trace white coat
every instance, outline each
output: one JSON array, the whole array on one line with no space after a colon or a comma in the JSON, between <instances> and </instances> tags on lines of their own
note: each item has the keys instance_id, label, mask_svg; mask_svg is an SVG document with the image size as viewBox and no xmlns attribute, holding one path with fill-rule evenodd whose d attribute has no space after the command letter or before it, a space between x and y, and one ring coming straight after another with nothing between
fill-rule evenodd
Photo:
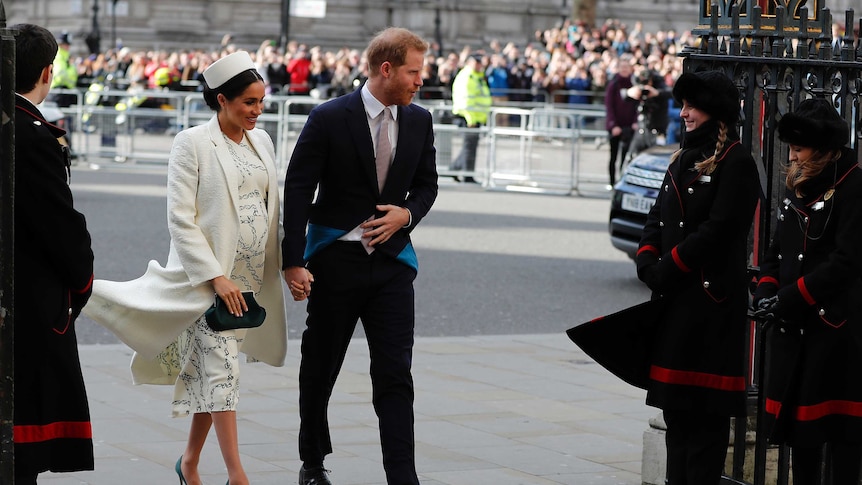
<instances>
[{"instance_id":1,"label":"white coat","mask_svg":"<svg viewBox=\"0 0 862 485\"><path fill-rule=\"evenodd\" d=\"M168 164L167 211L168 226L171 238L168 260L164 267L152 259L143 277L127 282L96 280L93 285L93 293L83 313L110 330L136 352L131 365L135 384L174 384L176 376L167 376L155 358L213 304L214 292L209 280L221 275L230 276L239 237L238 192L238 174L215 115L209 122L180 132L174 140ZM269 177L267 207L270 220L265 252L264 282L257 300L268 314L262 326L247 331L240 350L251 358L275 366L283 366L287 344L287 326L281 274L281 226L279 188L276 174L274 148L270 138L261 128L246 132L249 141L266 166Z\"/></svg>"}]
</instances>

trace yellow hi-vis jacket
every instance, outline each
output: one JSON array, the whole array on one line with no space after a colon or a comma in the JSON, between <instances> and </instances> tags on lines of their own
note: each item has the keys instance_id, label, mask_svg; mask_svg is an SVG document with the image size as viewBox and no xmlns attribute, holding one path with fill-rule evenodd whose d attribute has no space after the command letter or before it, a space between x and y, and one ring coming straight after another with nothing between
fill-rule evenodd
<instances>
[{"instance_id":1,"label":"yellow hi-vis jacket","mask_svg":"<svg viewBox=\"0 0 862 485\"><path fill-rule=\"evenodd\" d=\"M70 63L70 54L68 50L59 47L53 65L53 79L51 84L51 88L62 88L71 89L76 87L78 76L75 66Z\"/></svg>"},{"instance_id":2,"label":"yellow hi-vis jacket","mask_svg":"<svg viewBox=\"0 0 862 485\"><path fill-rule=\"evenodd\" d=\"M452 88L453 114L464 117L469 127L487 123L488 115L492 101L489 87L483 73L475 71L466 66L457 74Z\"/></svg>"}]
</instances>

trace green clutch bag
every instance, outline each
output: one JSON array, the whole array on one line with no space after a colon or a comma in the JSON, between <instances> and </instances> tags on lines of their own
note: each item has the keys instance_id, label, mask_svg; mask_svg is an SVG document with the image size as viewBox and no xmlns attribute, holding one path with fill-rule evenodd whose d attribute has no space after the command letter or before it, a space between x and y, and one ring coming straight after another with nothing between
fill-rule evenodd
<instances>
[{"instance_id":1,"label":"green clutch bag","mask_svg":"<svg viewBox=\"0 0 862 485\"><path fill-rule=\"evenodd\" d=\"M214 303L205 313L205 319L210 328L216 331L232 330L234 329L259 327L263 322L266 316L266 310L255 301L253 292L242 292L243 296L248 307L248 311L243 312L243 316L235 316L231 314L221 298L216 294Z\"/></svg>"}]
</instances>

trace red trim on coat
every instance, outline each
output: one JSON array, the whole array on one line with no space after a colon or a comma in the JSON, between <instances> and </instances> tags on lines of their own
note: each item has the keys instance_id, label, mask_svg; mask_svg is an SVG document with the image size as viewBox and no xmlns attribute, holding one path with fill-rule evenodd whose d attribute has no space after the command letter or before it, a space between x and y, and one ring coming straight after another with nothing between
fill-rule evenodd
<instances>
[{"instance_id":1,"label":"red trim on coat","mask_svg":"<svg viewBox=\"0 0 862 485\"><path fill-rule=\"evenodd\" d=\"M834 190L839 185L843 182L845 178L849 175L855 170L859 169L859 165L852 165L841 177L837 179L833 185L829 188ZM827 190L817 198L810 202L806 204L807 208L824 199L824 194L829 191Z\"/></svg>"},{"instance_id":2,"label":"red trim on coat","mask_svg":"<svg viewBox=\"0 0 862 485\"><path fill-rule=\"evenodd\" d=\"M809 421L819 419L829 415L842 415L858 417L862 417L862 403L853 401L841 400L831 400L808 406L800 406L796 409L795 418L800 421Z\"/></svg>"},{"instance_id":3,"label":"red trim on coat","mask_svg":"<svg viewBox=\"0 0 862 485\"><path fill-rule=\"evenodd\" d=\"M728 155L731 148L738 144L742 144L740 140L736 140L728 146L726 148L723 153L720 157L716 159L716 163L720 162L722 160Z\"/></svg>"},{"instance_id":4,"label":"red trim on coat","mask_svg":"<svg viewBox=\"0 0 862 485\"><path fill-rule=\"evenodd\" d=\"M92 431L90 422L75 422L68 421L64 422L56 422L44 425L14 425L13 438L14 443L35 443L48 441L56 439L92 439Z\"/></svg>"},{"instance_id":5,"label":"red trim on coat","mask_svg":"<svg viewBox=\"0 0 862 485\"><path fill-rule=\"evenodd\" d=\"M659 254L658 248L654 246L650 245L646 245L640 248L639 248L636 254L637 255L639 256L642 252L649 252L653 253L657 255Z\"/></svg>"},{"instance_id":6,"label":"red trim on coat","mask_svg":"<svg viewBox=\"0 0 862 485\"><path fill-rule=\"evenodd\" d=\"M738 139L723 149L725 150L716 158L715 162L716 164L722 161L729 153L730 149L736 145L741 143ZM693 178L690 182L685 185L685 188L695 184L704 174L704 170L699 170L696 177Z\"/></svg>"},{"instance_id":7,"label":"red trim on coat","mask_svg":"<svg viewBox=\"0 0 862 485\"><path fill-rule=\"evenodd\" d=\"M775 278L771 276L763 276L759 281L757 286L763 285L766 284L772 284L776 286L780 285L779 284L779 281Z\"/></svg>"},{"instance_id":8,"label":"red trim on coat","mask_svg":"<svg viewBox=\"0 0 862 485\"><path fill-rule=\"evenodd\" d=\"M803 277L800 277L797 281L797 286L804 300L810 305L815 305L816 301L807 289Z\"/></svg>"},{"instance_id":9,"label":"red trim on coat","mask_svg":"<svg viewBox=\"0 0 862 485\"><path fill-rule=\"evenodd\" d=\"M860 168L858 164L854 164L849 168L845 174L840 177L836 183L836 185L840 184L852 171L857 170Z\"/></svg>"},{"instance_id":10,"label":"red trim on coat","mask_svg":"<svg viewBox=\"0 0 862 485\"><path fill-rule=\"evenodd\" d=\"M846 324L847 320L845 319L841 321L842 322L836 324L831 322L825 318L821 315L819 318L827 325L828 325L833 328L839 328Z\"/></svg>"},{"instance_id":11,"label":"red trim on coat","mask_svg":"<svg viewBox=\"0 0 862 485\"><path fill-rule=\"evenodd\" d=\"M34 113L24 107L16 105L15 108L22 111L26 113L37 120L41 123L48 125L56 129L65 132L63 133L68 133L66 130L52 123L47 121L45 118Z\"/></svg>"},{"instance_id":12,"label":"red trim on coat","mask_svg":"<svg viewBox=\"0 0 862 485\"><path fill-rule=\"evenodd\" d=\"M841 184L848 175L855 170L859 169L859 165L852 165L847 171L847 172L842 175L836 182L833 186L837 187L837 185Z\"/></svg>"},{"instance_id":13,"label":"red trim on coat","mask_svg":"<svg viewBox=\"0 0 862 485\"><path fill-rule=\"evenodd\" d=\"M715 389L723 391L744 391L746 387L745 378L741 376L725 376L714 374L692 371L683 371L664 368L652 365L650 371L650 378L657 381L668 384L687 385Z\"/></svg>"},{"instance_id":14,"label":"red trim on coat","mask_svg":"<svg viewBox=\"0 0 862 485\"><path fill-rule=\"evenodd\" d=\"M853 165L839 178L835 182L835 183L829 188L833 190L844 181L844 179L848 176L855 170L859 169L859 165ZM826 190L826 191L815 199L805 204L806 207L811 207L818 202L824 200L824 194L830 190Z\"/></svg>"},{"instance_id":15,"label":"red trim on coat","mask_svg":"<svg viewBox=\"0 0 862 485\"><path fill-rule=\"evenodd\" d=\"M764 408L765 412L774 416L778 416L779 413L782 406L781 402L768 398L765 399Z\"/></svg>"},{"instance_id":16,"label":"red trim on coat","mask_svg":"<svg viewBox=\"0 0 862 485\"><path fill-rule=\"evenodd\" d=\"M61 330L55 327L51 329L55 332L60 335L65 335L71 325L72 321L72 306L71 289L67 293L67 301L66 308L67 306L66 316L66 320L65 325Z\"/></svg>"},{"instance_id":17,"label":"red trim on coat","mask_svg":"<svg viewBox=\"0 0 862 485\"><path fill-rule=\"evenodd\" d=\"M721 303L725 301L728 297L726 296L719 298L712 294L709 289L708 285L702 285L705 293L716 303ZM705 278L704 271L702 268L701 273L701 279L702 283L706 281Z\"/></svg>"},{"instance_id":18,"label":"red trim on coat","mask_svg":"<svg viewBox=\"0 0 862 485\"><path fill-rule=\"evenodd\" d=\"M797 407L794 413L794 419L798 421L812 421L832 415L839 415L857 417L862 417L862 402L842 400L831 400L822 402L817 404ZM782 406L780 402L767 398L765 404L765 411L771 415L778 416Z\"/></svg>"},{"instance_id":19,"label":"red trim on coat","mask_svg":"<svg viewBox=\"0 0 862 485\"><path fill-rule=\"evenodd\" d=\"M87 283L82 289L78 290L72 290L74 291L78 294L83 294L90 290L94 280L94 276L95 275L91 274Z\"/></svg>"},{"instance_id":20,"label":"red trim on coat","mask_svg":"<svg viewBox=\"0 0 862 485\"><path fill-rule=\"evenodd\" d=\"M671 250L671 254L674 262L680 270L687 273L692 269L685 265L679 255L677 247L675 247Z\"/></svg>"}]
</instances>

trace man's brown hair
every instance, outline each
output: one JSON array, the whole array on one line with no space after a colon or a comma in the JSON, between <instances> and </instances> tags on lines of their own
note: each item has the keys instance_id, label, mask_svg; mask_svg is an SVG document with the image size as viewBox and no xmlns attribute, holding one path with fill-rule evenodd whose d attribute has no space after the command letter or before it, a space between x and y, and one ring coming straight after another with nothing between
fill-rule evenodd
<instances>
[{"instance_id":1,"label":"man's brown hair","mask_svg":"<svg viewBox=\"0 0 862 485\"><path fill-rule=\"evenodd\" d=\"M405 64L408 51L419 51L424 54L428 49L429 44L419 36L404 28L391 27L377 34L366 49L366 57L369 69L369 76L377 76L380 66L387 61L395 67L399 67Z\"/></svg>"}]
</instances>

